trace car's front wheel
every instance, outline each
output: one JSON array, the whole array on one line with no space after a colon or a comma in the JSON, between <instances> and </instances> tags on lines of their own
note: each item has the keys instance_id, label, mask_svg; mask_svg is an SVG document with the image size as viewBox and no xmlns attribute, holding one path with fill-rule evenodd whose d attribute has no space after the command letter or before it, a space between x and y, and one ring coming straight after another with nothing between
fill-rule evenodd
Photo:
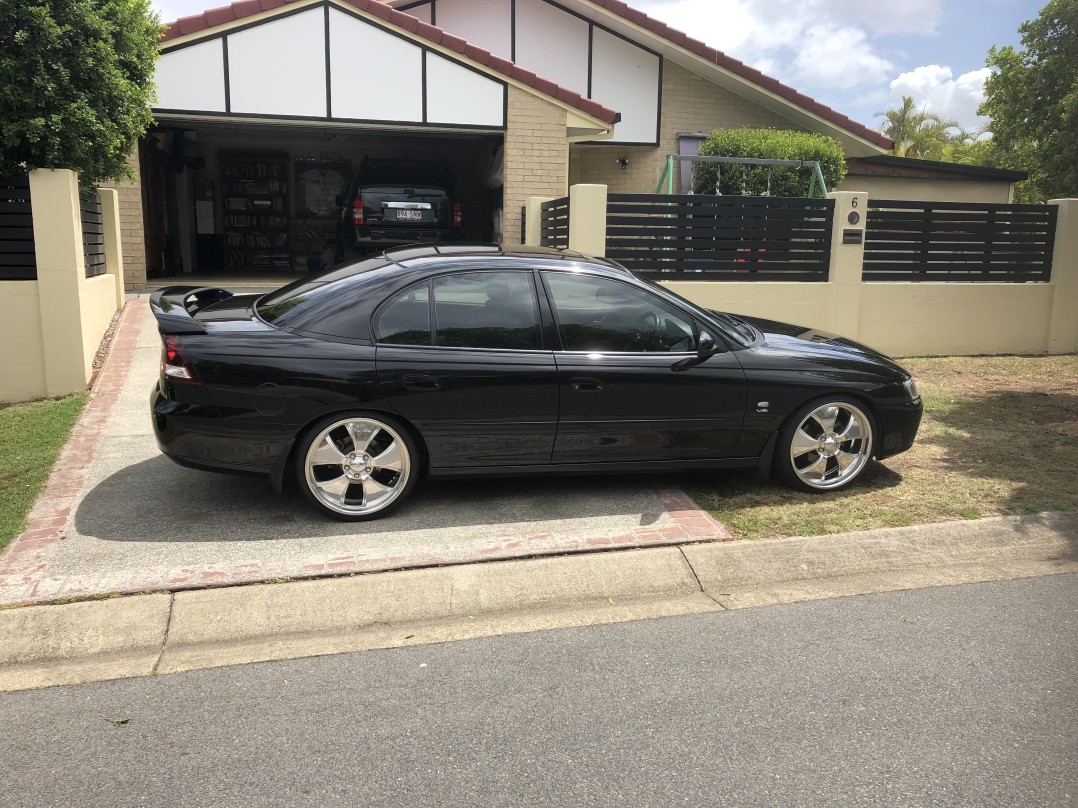
<instances>
[{"instance_id":1,"label":"car's front wheel","mask_svg":"<svg viewBox=\"0 0 1078 808\"><path fill-rule=\"evenodd\" d=\"M347 521L361 521L384 515L397 506L410 494L418 479L418 456L413 439L403 426L381 415L354 414L330 416L312 427L296 454L296 476L306 496L316 507L335 518Z\"/></svg>"},{"instance_id":2,"label":"car's front wheel","mask_svg":"<svg viewBox=\"0 0 1078 808\"><path fill-rule=\"evenodd\" d=\"M776 459L779 475L785 483L794 488L810 492L834 491L850 485L861 475L871 460L874 435L874 419L864 404L851 398L834 396L806 404L789 420L780 433Z\"/></svg>"}]
</instances>

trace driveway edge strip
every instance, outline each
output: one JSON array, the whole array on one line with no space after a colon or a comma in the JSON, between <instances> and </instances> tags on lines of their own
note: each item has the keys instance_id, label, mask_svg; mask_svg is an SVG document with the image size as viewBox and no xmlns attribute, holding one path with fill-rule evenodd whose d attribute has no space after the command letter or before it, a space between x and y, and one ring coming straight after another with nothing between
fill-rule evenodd
<instances>
[{"instance_id":1,"label":"driveway edge strip","mask_svg":"<svg viewBox=\"0 0 1078 808\"><path fill-rule=\"evenodd\" d=\"M129 301L125 306L116 327L112 344L90 393L90 397L77 421L28 517L29 528L13 540L0 554L0 602L4 602L3 591L30 587L28 600L34 600L39 584L47 574L46 552L49 546L64 539L79 494L83 487L94 456L103 440L110 413L120 396L133 360L141 327L140 316L131 314L134 308ZM66 596L82 594L78 591L67 591Z\"/></svg>"}]
</instances>

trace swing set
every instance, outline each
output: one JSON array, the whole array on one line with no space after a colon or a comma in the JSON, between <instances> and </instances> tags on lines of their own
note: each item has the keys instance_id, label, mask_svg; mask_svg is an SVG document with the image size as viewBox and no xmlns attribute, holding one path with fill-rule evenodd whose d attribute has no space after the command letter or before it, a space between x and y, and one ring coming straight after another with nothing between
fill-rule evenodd
<instances>
[{"instance_id":1,"label":"swing set","mask_svg":"<svg viewBox=\"0 0 1078 808\"><path fill-rule=\"evenodd\" d=\"M681 163L717 163L717 174L714 195L721 196L722 172L723 165L741 165L742 196L749 196L747 185L749 166L767 166L767 185L763 196L770 196L773 167L791 167L811 170L809 185L806 196L809 198L826 197L827 190L820 162L813 160L786 160L759 158L668 155L655 194L675 194L675 166ZM694 194L694 184L690 184L689 195ZM677 180L680 191L680 175Z\"/></svg>"}]
</instances>

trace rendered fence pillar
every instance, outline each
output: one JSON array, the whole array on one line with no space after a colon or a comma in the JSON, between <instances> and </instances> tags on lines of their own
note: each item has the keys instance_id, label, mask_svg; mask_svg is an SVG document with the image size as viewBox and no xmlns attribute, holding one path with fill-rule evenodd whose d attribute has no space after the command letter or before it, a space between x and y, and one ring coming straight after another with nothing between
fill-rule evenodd
<instances>
[{"instance_id":1,"label":"rendered fence pillar","mask_svg":"<svg viewBox=\"0 0 1078 808\"><path fill-rule=\"evenodd\" d=\"M1055 199L1047 203L1058 207L1056 231L1053 254L1052 281L1054 292L1048 332L1047 351L1051 354L1064 354L1078 351L1078 199Z\"/></svg>"},{"instance_id":2,"label":"rendered fence pillar","mask_svg":"<svg viewBox=\"0 0 1078 808\"><path fill-rule=\"evenodd\" d=\"M37 268L40 316L45 370L46 396L55 397L85 390L88 379L85 371L81 297L85 271L77 175L69 170L37 169L29 173Z\"/></svg>"},{"instance_id":3,"label":"rendered fence pillar","mask_svg":"<svg viewBox=\"0 0 1078 808\"><path fill-rule=\"evenodd\" d=\"M99 195L101 206L103 223L106 266L107 274L113 278L116 286L116 292L115 297L117 310L123 307L125 290L124 283L123 258L119 212L118 195L116 189L100 188Z\"/></svg>"},{"instance_id":4,"label":"rendered fence pillar","mask_svg":"<svg viewBox=\"0 0 1078 808\"><path fill-rule=\"evenodd\" d=\"M833 192L828 194L828 198L835 200L829 277L832 293L831 329L841 336L855 338L859 337L865 229L868 205L868 194L864 192ZM843 243L844 232L858 231L860 236L856 243Z\"/></svg>"},{"instance_id":5,"label":"rendered fence pillar","mask_svg":"<svg viewBox=\"0 0 1078 808\"><path fill-rule=\"evenodd\" d=\"M523 243L530 246L541 246L542 214L542 204L553 199L555 197L541 197L533 196L527 198L526 207L526 228Z\"/></svg>"},{"instance_id":6,"label":"rendered fence pillar","mask_svg":"<svg viewBox=\"0 0 1078 808\"><path fill-rule=\"evenodd\" d=\"M606 244L607 185L579 184L571 187L569 193L570 206L569 215L569 248L587 255L599 257L605 256Z\"/></svg>"}]
</instances>

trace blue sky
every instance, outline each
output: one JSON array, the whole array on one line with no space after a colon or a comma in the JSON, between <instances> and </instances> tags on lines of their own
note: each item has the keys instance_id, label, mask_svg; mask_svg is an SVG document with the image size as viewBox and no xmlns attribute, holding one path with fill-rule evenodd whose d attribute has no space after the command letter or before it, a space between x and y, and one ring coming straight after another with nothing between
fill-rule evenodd
<instances>
[{"instance_id":1,"label":"blue sky","mask_svg":"<svg viewBox=\"0 0 1078 808\"><path fill-rule=\"evenodd\" d=\"M990 45L1019 44L1018 24L1035 17L1046 0L628 0L633 6L752 65L862 123L877 128L880 122L874 113L899 103L902 95L911 95L919 102L972 130L985 122L975 115L986 75L985 58ZM164 22L224 4L225 0L154 0Z\"/></svg>"}]
</instances>

